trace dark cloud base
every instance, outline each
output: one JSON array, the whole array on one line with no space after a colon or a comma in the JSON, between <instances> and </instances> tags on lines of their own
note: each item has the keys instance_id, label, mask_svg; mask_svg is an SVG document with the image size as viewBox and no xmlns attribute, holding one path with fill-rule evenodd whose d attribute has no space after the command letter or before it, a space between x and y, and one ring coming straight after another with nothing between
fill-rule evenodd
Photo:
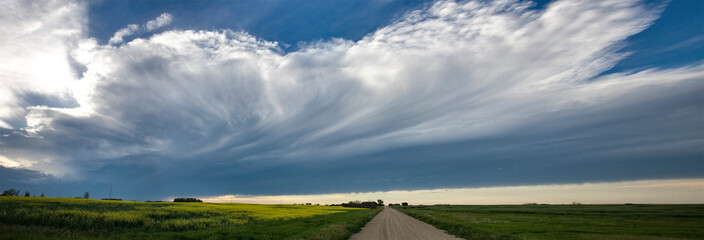
<instances>
[{"instance_id":1,"label":"dark cloud base","mask_svg":"<svg viewBox=\"0 0 704 240\"><path fill-rule=\"evenodd\" d=\"M648 154L637 159L624 159L619 157L588 154L579 157L555 156L550 154L520 151L500 156L484 153L469 154L459 161L443 153L447 148L457 149L457 145L475 145L470 143L402 149L392 152L339 160L334 164L323 161L293 164L284 164L273 167L254 167L240 166L235 169L206 168L197 166L186 167L191 170L185 173L165 172L159 173L153 169L129 165L109 166L94 173L97 177L80 181L60 180L35 171L12 168L0 168L2 189L17 188L35 193L44 192L49 196L72 197L89 190L95 198L107 197L109 185L113 184L114 197L139 200L151 200L177 196L207 196L233 194L264 195L309 194L431 189L442 188L457 188L607 182L657 179L704 178L704 165L701 161L702 152L661 155Z\"/></svg>"}]
</instances>

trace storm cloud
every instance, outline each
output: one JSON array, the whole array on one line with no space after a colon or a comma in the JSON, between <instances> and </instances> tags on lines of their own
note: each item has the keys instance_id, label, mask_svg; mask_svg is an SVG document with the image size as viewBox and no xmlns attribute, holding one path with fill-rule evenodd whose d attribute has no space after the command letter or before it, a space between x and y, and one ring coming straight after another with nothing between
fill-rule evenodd
<instances>
[{"instance_id":1,"label":"storm cloud","mask_svg":"<svg viewBox=\"0 0 704 240\"><path fill-rule=\"evenodd\" d=\"M13 7L3 10L0 58L7 64L1 71L0 156L1 171L17 173L0 175L0 185L14 184L19 176L35 176L31 186L119 184L137 198L173 196L180 194L297 194L589 182L698 177L704 175L702 121L704 65L697 64L674 68L603 74L628 54L619 51L627 38L648 28L658 17L662 6L647 6L638 1L594 1L559 0L542 9L534 9L529 1L439 1L411 12L357 41L338 39L308 43L295 52L285 52L278 43L233 30L170 30L125 42L116 40L105 46L84 35L86 4L66 2L58 8L47 4L4 1ZM166 14L144 24L150 31L169 23L172 15Z\"/></svg>"}]
</instances>

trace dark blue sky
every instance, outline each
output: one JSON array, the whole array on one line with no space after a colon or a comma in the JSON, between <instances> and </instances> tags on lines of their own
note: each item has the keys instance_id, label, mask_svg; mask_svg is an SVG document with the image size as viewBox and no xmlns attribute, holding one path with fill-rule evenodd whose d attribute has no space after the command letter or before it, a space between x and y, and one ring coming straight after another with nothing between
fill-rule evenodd
<instances>
[{"instance_id":1,"label":"dark blue sky","mask_svg":"<svg viewBox=\"0 0 704 240\"><path fill-rule=\"evenodd\" d=\"M695 26L704 26L704 2L693 0L676 0L663 2L653 1L654 5L662 4L664 9L660 17L654 24L644 31L629 38L622 51L632 53L627 57L606 73L620 72L630 70L641 70L647 68L666 68L683 66L695 62L701 61L704 54L704 31Z\"/></svg>"},{"instance_id":2,"label":"dark blue sky","mask_svg":"<svg viewBox=\"0 0 704 240\"><path fill-rule=\"evenodd\" d=\"M58 196L77 196L88 190L101 198L110 184L127 199L161 199L174 196L313 194L472 187L608 182L649 179L704 178L704 93L704 31L704 2L695 0L596 2L571 0L530 2L395 0L325 1L70 1L29 4L16 1L4 10L9 18L3 19L2 61L11 63L1 69L3 86L0 92L0 189L13 187Z\"/></svg>"},{"instance_id":3,"label":"dark blue sky","mask_svg":"<svg viewBox=\"0 0 704 240\"><path fill-rule=\"evenodd\" d=\"M104 43L118 30L129 24L141 23L152 19L162 13L167 12L177 16L170 29L214 30L223 29L231 29L235 31L245 31L257 37L270 41L275 41L292 46L286 50L296 50L299 42L308 42L338 38L357 40L398 18L407 11L418 8L433 2L429 0L368 1L351 1L296 0L288 1L267 0L215 1L111 1L107 0L91 4L89 15L89 34Z\"/></svg>"}]
</instances>

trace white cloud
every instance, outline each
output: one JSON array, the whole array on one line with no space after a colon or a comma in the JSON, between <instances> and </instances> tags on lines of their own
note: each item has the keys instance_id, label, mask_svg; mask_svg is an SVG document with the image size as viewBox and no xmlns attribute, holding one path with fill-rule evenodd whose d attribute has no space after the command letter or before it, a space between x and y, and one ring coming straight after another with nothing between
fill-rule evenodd
<instances>
[{"instance_id":1,"label":"white cloud","mask_svg":"<svg viewBox=\"0 0 704 240\"><path fill-rule=\"evenodd\" d=\"M148 31L152 31L162 27L171 23L172 22L172 18L171 14L167 13L162 13L160 16L153 20L148 21L145 25L145 29Z\"/></svg>"},{"instance_id":2,"label":"white cloud","mask_svg":"<svg viewBox=\"0 0 704 240\"><path fill-rule=\"evenodd\" d=\"M10 115L0 115L0 127L19 116L28 122L25 135L38 137L29 140L16 136L2 139L11 157L22 156L43 159L53 156L64 156L49 163L38 162L31 169L59 175L58 169L86 175L111 164L132 164L162 169L195 159L201 164L221 167L265 161L269 164L295 160L323 159L330 162L357 154L418 145L536 133L541 129L565 129L589 126L634 117L633 111L660 100L661 106L643 114L648 119L664 119L671 123L652 126L651 131L676 135L668 127L691 119L692 112L658 116L677 103L673 99L688 97L702 88L699 83L704 77L704 66L695 66L599 76L624 56L616 51L622 41L646 28L657 16L657 12L646 9L636 1L591 1L563 0L551 4L546 11L529 9L530 3L515 1L467 2L439 1L428 8L411 12L398 21L374 32L357 42L339 39L311 44L295 52L283 54L276 43L262 40L243 32L223 31L167 31L144 38L137 38L121 46L100 46L90 39L59 44L63 53L54 58L35 58L56 64L68 53L87 69L78 82L69 77L49 88L73 98L81 106L73 108L19 106L15 89L5 88ZM133 24L115 33L109 44L116 45L142 28L151 31L169 23L171 15L163 14L142 27ZM16 75L4 70L4 83L43 83L56 78L43 75ZM4 59L32 62L34 57L6 53ZM18 38L3 48L26 50ZM29 41L41 47L58 46L53 41ZM32 66L15 66L24 73L33 73ZM54 76L69 76L67 67ZM28 24L26 29L35 29L37 24Z\"/></svg>"},{"instance_id":3,"label":"white cloud","mask_svg":"<svg viewBox=\"0 0 704 240\"><path fill-rule=\"evenodd\" d=\"M109 43L115 45L113 44L118 44L123 42L125 37L132 35L139 30L139 26L135 24L129 24L128 26L119 30L109 39Z\"/></svg>"},{"instance_id":4,"label":"white cloud","mask_svg":"<svg viewBox=\"0 0 704 240\"><path fill-rule=\"evenodd\" d=\"M143 29L147 32L151 32L171 23L172 22L172 18L171 14L167 13L163 13L155 19L149 21L142 26L135 24L130 24L126 27L119 30L109 39L109 43L113 45L119 44L123 42L124 38L135 34L143 30Z\"/></svg>"}]
</instances>

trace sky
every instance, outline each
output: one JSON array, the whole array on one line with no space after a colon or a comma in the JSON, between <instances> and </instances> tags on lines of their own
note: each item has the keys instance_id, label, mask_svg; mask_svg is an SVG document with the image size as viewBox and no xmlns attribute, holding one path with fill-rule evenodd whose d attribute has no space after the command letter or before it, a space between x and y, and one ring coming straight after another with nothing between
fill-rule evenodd
<instances>
[{"instance_id":1,"label":"sky","mask_svg":"<svg viewBox=\"0 0 704 240\"><path fill-rule=\"evenodd\" d=\"M111 185L114 197L139 200L162 200L180 196L193 196L215 201L271 203L290 201L331 203L349 198L417 199L415 203L487 204L537 202L555 203L588 202L704 203L704 31L704 2L693 0L653 1L621 0L588 1L572 0L541 1L363 0L355 1L319 0L164 1L0 0L0 131L0 186L60 197L82 196L87 190L95 198L108 197Z\"/></svg>"}]
</instances>

